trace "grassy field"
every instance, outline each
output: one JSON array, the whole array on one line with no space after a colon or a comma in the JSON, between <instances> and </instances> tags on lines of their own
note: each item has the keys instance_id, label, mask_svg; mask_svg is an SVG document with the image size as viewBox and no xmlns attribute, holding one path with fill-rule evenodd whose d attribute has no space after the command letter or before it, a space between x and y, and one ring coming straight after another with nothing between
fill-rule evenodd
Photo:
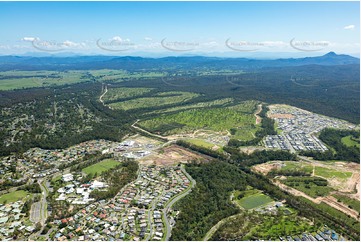
<instances>
[{"instance_id":1,"label":"grassy field","mask_svg":"<svg viewBox=\"0 0 361 242\"><path fill-rule=\"evenodd\" d=\"M10 90L23 88L40 87L44 87L48 86L57 85L72 84L91 80L86 76L86 71L66 71L62 72L54 71L7 71L5 72L0 72L0 90Z\"/></svg>"},{"instance_id":2,"label":"grassy field","mask_svg":"<svg viewBox=\"0 0 361 242\"><path fill-rule=\"evenodd\" d=\"M255 108L255 104L251 105L247 103L244 105L240 105L224 108L194 109L183 111L173 114L165 114L153 119L143 121L138 124L151 132L158 132L165 135L189 132L199 129L207 129L215 131L229 131L234 138L245 140L249 140L254 138L254 134L260 127L255 124L255 118L252 112Z\"/></svg>"},{"instance_id":3,"label":"grassy field","mask_svg":"<svg viewBox=\"0 0 361 242\"><path fill-rule=\"evenodd\" d=\"M195 145L200 146L211 149L216 145L214 144L213 144L202 139L187 139L184 141L186 141ZM221 151L222 149L221 147L217 149L217 151Z\"/></svg>"},{"instance_id":4,"label":"grassy field","mask_svg":"<svg viewBox=\"0 0 361 242\"><path fill-rule=\"evenodd\" d=\"M323 167L315 167L315 175L323 177L327 179L328 178L332 178L347 179L351 177L352 176L352 172L348 172L338 171L337 170Z\"/></svg>"},{"instance_id":5,"label":"grassy field","mask_svg":"<svg viewBox=\"0 0 361 242\"><path fill-rule=\"evenodd\" d=\"M301 162L287 161L282 163L285 165L282 168L281 166L281 170L290 171L303 171L307 173L312 174L313 168L309 163Z\"/></svg>"},{"instance_id":6,"label":"grassy field","mask_svg":"<svg viewBox=\"0 0 361 242\"><path fill-rule=\"evenodd\" d=\"M288 177L287 180L284 180L283 183L305 193L310 196L314 198L321 196L327 196L332 191L334 191L334 189L326 185L329 183L325 179L316 177Z\"/></svg>"},{"instance_id":7,"label":"grassy field","mask_svg":"<svg viewBox=\"0 0 361 242\"><path fill-rule=\"evenodd\" d=\"M106 93L103 98L105 102L110 101L137 96L150 92L150 91L154 89L150 88L128 88L122 87L124 88L108 88L108 89L107 93Z\"/></svg>"},{"instance_id":8,"label":"grassy field","mask_svg":"<svg viewBox=\"0 0 361 242\"><path fill-rule=\"evenodd\" d=\"M360 212L360 201L355 199L349 198L349 197L337 194L333 194L332 196L336 198L336 199L342 203L347 205L352 209L356 210L356 211Z\"/></svg>"},{"instance_id":9,"label":"grassy field","mask_svg":"<svg viewBox=\"0 0 361 242\"><path fill-rule=\"evenodd\" d=\"M83 172L87 174L92 174L93 176L96 172L99 175L104 171L111 169L120 164L120 163L121 162L110 159L107 159L100 162L82 169L82 173Z\"/></svg>"},{"instance_id":10,"label":"grassy field","mask_svg":"<svg viewBox=\"0 0 361 242\"><path fill-rule=\"evenodd\" d=\"M153 72L149 71L145 72L129 72L125 70L115 70L104 69L100 70L92 70L88 72L95 77L99 81L104 81L121 82L128 78L146 78L157 77L161 77L166 75L166 73L162 72Z\"/></svg>"},{"instance_id":11,"label":"grassy field","mask_svg":"<svg viewBox=\"0 0 361 242\"><path fill-rule=\"evenodd\" d=\"M62 179L62 176L60 175L56 176L54 176L51 181L56 182Z\"/></svg>"},{"instance_id":12,"label":"grassy field","mask_svg":"<svg viewBox=\"0 0 361 242\"><path fill-rule=\"evenodd\" d=\"M234 100L231 98L225 98L223 99L219 99L207 102L201 102L193 104L175 107L165 109L161 110L157 110L149 113L167 113L171 112L180 111L191 109L202 108L217 107L225 105L232 104Z\"/></svg>"},{"instance_id":13,"label":"grassy field","mask_svg":"<svg viewBox=\"0 0 361 242\"><path fill-rule=\"evenodd\" d=\"M15 202L22 199L28 195L29 193L23 190L19 190L17 191L16 191L2 195L0 198L0 204L8 203Z\"/></svg>"},{"instance_id":14,"label":"grassy field","mask_svg":"<svg viewBox=\"0 0 361 242\"><path fill-rule=\"evenodd\" d=\"M175 104L184 102L196 97L200 95L199 94L187 92L166 92L164 93L160 93L152 97L150 97L138 98L121 102L118 102L110 104L110 107L117 109L127 110L152 107L158 106L162 106L171 104Z\"/></svg>"},{"instance_id":15,"label":"grassy field","mask_svg":"<svg viewBox=\"0 0 361 242\"><path fill-rule=\"evenodd\" d=\"M250 189L252 190L248 190L241 192L235 192L234 196L237 203L242 207L247 210L256 208L267 204L274 201L273 200L273 199L268 196L264 194L260 191L255 189Z\"/></svg>"},{"instance_id":16,"label":"grassy field","mask_svg":"<svg viewBox=\"0 0 361 242\"><path fill-rule=\"evenodd\" d=\"M41 87L45 87L49 86L58 85L72 84L82 82L91 81L95 78L96 81L103 82L103 81L120 82L125 81L122 79L131 78L142 78L161 77L166 75L166 73L160 72L137 72L131 73L124 70L94 70L90 71L76 70L70 71L10 71L0 72L0 90L9 90L25 88Z\"/></svg>"},{"instance_id":17,"label":"grassy field","mask_svg":"<svg viewBox=\"0 0 361 242\"><path fill-rule=\"evenodd\" d=\"M357 142L357 138L356 140L353 136L349 135L350 136L343 137L341 140L343 144L349 147L355 146L359 148L360 148L360 144L359 139Z\"/></svg>"}]
</instances>

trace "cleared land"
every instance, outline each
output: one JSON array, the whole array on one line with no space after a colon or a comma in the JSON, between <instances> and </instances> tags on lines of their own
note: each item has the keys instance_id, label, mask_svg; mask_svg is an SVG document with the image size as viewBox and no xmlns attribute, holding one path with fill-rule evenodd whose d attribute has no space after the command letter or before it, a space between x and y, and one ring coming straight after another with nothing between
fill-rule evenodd
<instances>
[{"instance_id":1,"label":"cleared land","mask_svg":"<svg viewBox=\"0 0 361 242\"><path fill-rule=\"evenodd\" d=\"M199 94L187 92L166 92L162 93L158 93L152 97L137 98L121 102L119 102L111 103L109 106L114 109L118 109L127 110L143 108L162 106L172 104L181 103L190 100L195 97L199 96Z\"/></svg>"},{"instance_id":2,"label":"cleared land","mask_svg":"<svg viewBox=\"0 0 361 242\"><path fill-rule=\"evenodd\" d=\"M355 199L350 198L344 195L336 194L331 195L336 198L338 202L340 202L346 205L350 208L360 213L360 201Z\"/></svg>"},{"instance_id":3,"label":"cleared land","mask_svg":"<svg viewBox=\"0 0 361 242\"><path fill-rule=\"evenodd\" d=\"M341 140L343 144L350 147L355 146L359 148L360 148L360 141L353 137L354 136L348 135L350 136L343 137Z\"/></svg>"},{"instance_id":4,"label":"cleared land","mask_svg":"<svg viewBox=\"0 0 361 242\"><path fill-rule=\"evenodd\" d=\"M188 139L184 140L195 145L200 146L214 150L218 150L218 151L222 150L222 148L212 143L206 141L202 139Z\"/></svg>"},{"instance_id":5,"label":"cleared land","mask_svg":"<svg viewBox=\"0 0 361 242\"><path fill-rule=\"evenodd\" d=\"M315 167L315 175L323 177L327 179L328 178L333 178L346 179L351 178L352 174L352 172L340 171L337 170L324 167Z\"/></svg>"},{"instance_id":6,"label":"cleared land","mask_svg":"<svg viewBox=\"0 0 361 242\"><path fill-rule=\"evenodd\" d=\"M333 188L335 190L349 193L353 193L358 182L359 172L359 164L335 161L329 161L323 162L307 159L307 161L274 161L261 164L254 166L253 169L258 172L262 173L266 176L270 171L274 171L276 175L277 174L284 175L283 171L284 172L291 172L300 171L310 175L314 177L320 177L326 179L328 182L328 186Z\"/></svg>"},{"instance_id":7,"label":"cleared land","mask_svg":"<svg viewBox=\"0 0 361 242\"><path fill-rule=\"evenodd\" d=\"M161 77L167 74L166 73L160 72L150 72L152 71L146 72L129 72L125 70L115 70L103 69L101 70L92 70L88 72L95 77L99 81L123 82L125 79L130 78L134 79L139 78Z\"/></svg>"},{"instance_id":8,"label":"cleared land","mask_svg":"<svg viewBox=\"0 0 361 242\"><path fill-rule=\"evenodd\" d=\"M90 81L90 78L87 76L85 71L66 71L62 72L52 71L8 71L4 72L0 72L0 90L10 90L23 88L42 87L57 85L73 84L81 82Z\"/></svg>"},{"instance_id":9,"label":"cleared land","mask_svg":"<svg viewBox=\"0 0 361 242\"><path fill-rule=\"evenodd\" d=\"M19 190L17 191L12 192L2 195L0 198L0 204L8 203L15 202L22 199L28 195L29 193L23 190Z\"/></svg>"},{"instance_id":10,"label":"cleared land","mask_svg":"<svg viewBox=\"0 0 361 242\"><path fill-rule=\"evenodd\" d=\"M158 149L158 153L149 155L145 158L139 160L140 165L141 164L148 165L159 165L163 166L174 165L180 163L186 163L190 161L196 160L201 161L207 161L211 158L204 155L202 155L196 154L176 145L171 145L166 147L159 150Z\"/></svg>"},{"instance_id":11,"label":"cleared land","mask_svg":"<svg viewBox=\"0 0 361 242\"><path fill-rule=\"evenodd\" d=\"M111 169L120 164L120 163L121 162L110 159L107 159L100 162L82 169L82 173L83 172L87 174L92 174L93 176L96 172L99 175L104 171Z\"/></svg>"},{"instance_id":12,"label":"cleared land","mask_svg":"<svg viewBox=\"0 0 361 242\"><path fill-rule=\"evenodd\" d=\"M153 111L149 113L166 113L180 111L191 109L200 108L218 107L231 104L235 101L231 98L225 98L223 99L219 99L211 101L205 102L201 102L193 104L175 107L159 110Z\"/></svg>"},{"instance_id":13,"label":"cleared land","mask_svg":"<svg viewBox=\"0 0 361 242\"><path fill-rule=\"evenodd\" d=\"M279 161L268 162L263 164L256 165L252 169L265 175L267 175L270 171L274 171L276 175L280 172L285 171L303 171L311 176L302 177L298 176L277 176L273 179L271 178L274 184L296 196L302 196L315 203L319 204L323 202L330 206L339 210L355 218L358 218L359 202L359 178L360 180L359 164L350 162L330 161L323 162L302 158L303 161L296 162L292 161L283 162ZM317 181L317 178L326 179L323 181L321 180Z\"/></svg>"},{"instance_id":14,"label":"cleared land","mask_svg":"<svg viewBox=\"0 0 361 242\"><path fill-rule=\"evenodd\" d=\"M288 177L286 180L282 181L285 184L305 193L310 196L314 198L320 197L324 197L330 194L330 192L334 191L334 189L333 188L328 186L328 182L325 179L317 177Z\"/></svg>"},{"instance_id":15,"label":"cleared land","mask_svg":"<svg viewBox=\"0 0 361 242\"><path fill-rule=\"evenodd\" d=\"M108 88L108 90L106 94L103 98L105 102L126 98L138 96L149 92L154 89L150 88L127 88L123 87L125 88Z\"/></svg>"},{"instance_id":16,"label":"cleared land","mask_svg":"<svg viewBox=\"0 0 361 242\"><path fill-rule=\"evenodd\" d=\"M269 162L257 165L253 167L254 170L263 174L266 175L271 171L273 170L278 171L303 171L306 173L312 174L313 170L313 168L312 164L305 162L284 161L271 161L273 162Z\"/></svg>"},{"instance_id":17,"label":"cleared land","mask_svg":"<svg viewBox=\"0 0 361 242\"><path fill-rule=\"evenodd\" d=\"M257 102L250 101L235 106L223 108L197 109L188 110L172 114L166 114L156 118L140 122L139 126L151 132L166 135L190 133L200 129L210 130L218 132L226 132L234 138L238 139L247 140L253 139L255 133L260 127L255 124L255 119L254 112Z\"/></svg>"}]
</instances>

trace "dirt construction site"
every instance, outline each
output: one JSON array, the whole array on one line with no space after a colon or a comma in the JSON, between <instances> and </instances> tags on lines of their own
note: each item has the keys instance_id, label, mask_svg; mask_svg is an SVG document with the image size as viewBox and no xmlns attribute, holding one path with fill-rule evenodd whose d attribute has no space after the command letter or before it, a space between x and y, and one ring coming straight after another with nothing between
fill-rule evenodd
<instances>
[{"instance_id":1,"label":"dirt construction site","mask_svg":"<svg viewBox=\"0 0 361 242\"><path fill-rule=\"evenodd\" d=\"M312 170L311 176L322 177L328 181L328 186L336 190L329 193L331 194L324 197L320 197L314 198L301 191L286 185L281 182L282 179L286 179L286 177L275 177L272 181L273 183L283 190L288 192L296 196L301 196L318 204L322 202L343 212L348 215L357 219L359 218L358 212L350 208L346 205L340 202L338 202L336 198L331 195L336 194L340 194L355 199L360 200L360 164L349 162L320 162L307 159L307 161L295 162L287 161L289 162L275 161L257 165L251 169L266 176L271 171L280 169L285 166L285 163L298 164L295 166L300 169L307 167ZM329 175L322 175L314 171L322 171L323 168L325 172L337 172L347 174L349 175L346 177L340 177Z\"/></svg>"},{"instance_id":2,"label":"dirt construction site","mask_svg":"<svg viewBox=\"0 0 361 242\"><path fill-rule=\"evenodd\" d=\"M152 165L167 166L171 166L175 165L179 163L186 163L193 160L202 161L206 161L210 160L210 158L206 156L194 153L176 145L171 145L157 150L157 152L150 155L144 158L139 160L139 163L143 165Z\"/></svg>"}]
</instances>

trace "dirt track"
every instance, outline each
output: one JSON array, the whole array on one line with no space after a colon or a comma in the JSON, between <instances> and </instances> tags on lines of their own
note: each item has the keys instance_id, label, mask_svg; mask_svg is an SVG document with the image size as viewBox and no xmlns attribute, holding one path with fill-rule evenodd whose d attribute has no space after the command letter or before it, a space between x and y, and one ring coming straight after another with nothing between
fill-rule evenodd
<instances>
[{"instance_id":1,"label":"dirt track","mask_svg":"<svg viewBox=\"0 0 361 242\"><path fill-rule=\"evenodd\" d=\"M262 104L259 104L257 107L257 109L255 113L254 112L254 116L256 117L256 125L261 123L262 119L258 114L262 111Z\"/></svg>"},{"instance_id":2,"label":"dirt track","mask_svg":"<svg viewBox=\"0 0 361 242\"><path fill-rule=\"evenodd\" d=\"M295 196L301 196L319 205L322 201L323 202L336 209L358 220L359 220L359 216L357 211L354 210L349 208L345 205L341 203L337 202L337 199L331 196L313 198L303 192L300 191L286 185L276 180L277 181L272 181L273 183L283 190L288 192Z\"/></svg>"}]
</instances>

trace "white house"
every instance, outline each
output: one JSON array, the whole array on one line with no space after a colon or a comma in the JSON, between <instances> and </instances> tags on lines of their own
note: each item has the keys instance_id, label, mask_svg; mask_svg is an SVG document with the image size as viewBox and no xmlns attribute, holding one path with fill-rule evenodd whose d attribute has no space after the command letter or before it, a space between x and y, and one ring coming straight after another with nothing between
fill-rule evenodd
<instances>
[{"instance_id":1,"label":"white house","mask_svg":"<svg viewBox=\"0 0 361 242\"><path fill-rule=\"evenodd\" d=\"M64 182L68 182L73 180L73 175L69 173L70 174L64 174L62 177L62 178Z\"/></svg>"}]
</instances>

